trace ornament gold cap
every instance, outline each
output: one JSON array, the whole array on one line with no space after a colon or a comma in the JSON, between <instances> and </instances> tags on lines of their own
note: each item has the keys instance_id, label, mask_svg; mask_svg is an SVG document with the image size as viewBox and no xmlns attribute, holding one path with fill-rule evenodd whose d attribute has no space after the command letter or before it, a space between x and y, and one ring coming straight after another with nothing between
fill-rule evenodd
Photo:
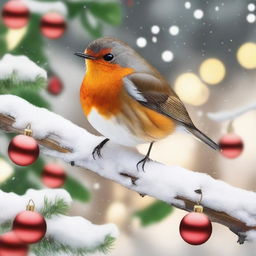
<instances>
[{"instance_id":1,"label":"ornament gold cap","mask_svg":"<svg viewBox=\"0 0 256 256\"><path fill-rule=\"evenodd\" d=\"M194 212L201 213L203 213L203 206L199 205L194 205Z\"/></svg>"},{"instance_id":2,"label":"ornament gold cap","mask_svg":"<svg viewBox=\"0 0 256 256\"><path fill-rule=\"evenodd\" d=\"M31 199L30 199L26 207L26 210L29 211L34 211L35 209L35 204L33 200Z\"/></svg>"},{"instance_id":3,"label":"ornament gold cap","mask_svg":"<svg viewBox=\"0 0 256 256\"><path fill-rule=\"evenodd\" d=\"M31 126L29 123L24 130L24 135L28 136L32 136L32 131Z\"/></svg>"}]
</instances>

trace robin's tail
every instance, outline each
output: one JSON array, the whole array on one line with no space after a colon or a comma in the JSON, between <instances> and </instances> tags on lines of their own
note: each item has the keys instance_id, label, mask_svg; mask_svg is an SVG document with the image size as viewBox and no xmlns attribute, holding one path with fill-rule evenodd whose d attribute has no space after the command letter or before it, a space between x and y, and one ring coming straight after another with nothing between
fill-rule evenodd
<instances>
[{"instance_id":1,"label":"robin's tail","mask_svg":"<svg viewBox=\"0 0 256 256\"><path fill-rule=\"evenodd\" d=\"M216 150L220 150L220 146L212 140L198 129L195 127L193 128L187 128L187 131L191 133L197 138L201 141L203 142L212 148Z\"/></svg>"}]
</instances>

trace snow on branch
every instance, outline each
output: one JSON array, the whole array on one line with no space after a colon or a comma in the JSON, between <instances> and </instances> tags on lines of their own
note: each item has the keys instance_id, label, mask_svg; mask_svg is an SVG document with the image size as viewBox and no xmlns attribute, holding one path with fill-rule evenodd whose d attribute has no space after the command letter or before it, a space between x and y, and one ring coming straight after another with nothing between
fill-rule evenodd
<instances>
[{"instance_id":1,"label":"snow on branch","mask_svg":"<svg viewBox=\"0 0 256 256\"><path fill-rule=\"evenodd\" d=\"M42 145L41 150L42 153L62 159L67 162L74 161L76 165L90 170L106 178L114 181L142 195L149 195L181 209L189 211L193 210L193 206L199 199L199 195L193 191L201 189L203 193L203 199L201 203L205 209L205 213L209 216L212 221L220 223L226 226L239 236L239 242L242 243L246 240L256 240L256 193L230 186L222 181L216 180L206 174L194 172L177 166L167 166L157 162L151 161L146 164L145 172L136 170L136 163L144 157L134 149L125 147L109 142L105 146L102 151L103 158L93 159L92 154L93 149L104 139L101 137L95 136L60 116L45 109L36 107L18 97L10 95L0 95L0 128L6 131L21 133L24 128L30 123L33 131L33 136Z\"/></svg>"},{"instance_id":2,"label":"snow on branch","mask_svg":"<svg viewBox=\"0 0 256 256\"><path fill-rule=\"evenodd\" d=\"M13 220L17 214L25 210L30 199L32 199L36 207L36 211L41 212L46 217L47 227L47 231L44 239L39 243L32 246L32 250L36 252L39 255L54 255L57 251L62 252L67 252L72 253L72 255L84 255L90 252L108 250L112 242L114 241L118 234L117 228L114 224L96 225L81 217L71 217L56 213L48 214L52 207L54 205L62 203L63 205L70 206L72 199L66 190L62 189L45 189L39 190L29 189L25 194L21 196L14 193L7 193L0 190L0 203L1 207L0 216L0 226L3 226L5 230L10 230Z\"/></svg>"},{"instance_id":3,"label":"snow on branch","mask_svg":"<svg viewBox=\"0 0 256 256\"><path fill-rule=\"evenodd\" d=\"M43 2L32 0L20 0L22 1L27 5L31 13L44 14L48 12L56 12L61 14L65 16L67 16L67 8L65 4L61 1L52 1Z\"/></svg>"},{"instance_id":4,"label":"snow on branch","mask_svg":"<svg viewBox=\"0 0 256 256\"><path fill-rule=\"evenodd\" d=\"M224 121L232 120L236 118L241 115L245 114L245 113L256 109L256 103L254 102L247 105L239 107L240 108L233 109L229 111L214 112L210 112L207 114L209 118L215 121L221 122Z\"/></svg>"}]
</instances>

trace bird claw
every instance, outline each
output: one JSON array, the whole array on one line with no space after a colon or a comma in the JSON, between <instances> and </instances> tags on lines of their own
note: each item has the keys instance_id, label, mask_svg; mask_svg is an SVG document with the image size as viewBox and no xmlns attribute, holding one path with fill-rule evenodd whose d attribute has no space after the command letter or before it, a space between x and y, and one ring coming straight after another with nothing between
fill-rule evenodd
<instances>
[{"instance_id":1,"label":"bird claw","mask_svg":"<svg viewBox=\"0 0 256 256\"><path fill-rule=\"evenodd\" d=\"M98 158L102 158L101 150L105 144L110 140L108 139L104 139L100 144L95 147L92 153L93 159L96 160L95 154L97 154Z\"/></svg>"},{"instance_id":2,"label":"bird claw","mask_svg":"<svg viewBox=\"0 0 256 256\"><path fill-rule=\"evenodd\" d=\"M141 164L142 170L144 173L145 171L145 166L146 162L150 160L151 159L147 156L144 157L144 158L139 161L136 165L137 171L139 171L139 167Z\"/></svg>"}]
</instances>

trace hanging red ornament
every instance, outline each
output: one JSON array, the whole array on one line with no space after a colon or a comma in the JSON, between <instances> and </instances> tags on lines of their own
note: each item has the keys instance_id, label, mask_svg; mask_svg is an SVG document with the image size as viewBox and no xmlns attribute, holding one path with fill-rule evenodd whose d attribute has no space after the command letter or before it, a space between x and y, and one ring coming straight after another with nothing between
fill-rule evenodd
<instances>
[{"instance_id":1,"label":"hanging red ornament","mask_svg":"<svg viewBox=\"0 0 256 256\"><path fill-rule=\"evenodd\" d=\"M62 36L64 33L66 29L66 22L64 18L61 14L53 12L49 13L48 13L43 16L40 23L41 33L46 37L52 39L56 39Z\"/></svg>"},{"instance_id":2,"label":"hanging red ornament","mask_svg":"<svg viewBox=\"0 0 256 256\"><path fill-rule=\"evenodd\" d=\"M62 166L58 165L59 164L50 163L52 164L47 164L44 168L42 174L42 181L47 187L52 188L58 188L62 186L65 182L66 178L66 175L65 171Z\"/></svg>"},{"instance_id":3,"label":"hanging red ornament","mask_svg":"<svg viewBox=\"0 0 256 256\"><path fill-rule=\"evenodd\" d=\"M131 7L132 6L134 5L134 0L127 0L127 6Z\"/></svg>"},{"instance_id":4,"label":"hanging red ornament","mask_svg":"<svg viewBox=\"0 0 256 256\"><path fill-rule=\"evenodd\" d=\"M31 137L32 133L32 131L30 127L30 125L28 125L26 129L24 131L24 135L18 135L13 138L10 143L8 149L8 154L11 160L16 164L22 166L26 166L31 164L35 162L37 159L39 155L39 148L38 144L35 139Z\"/></svg>"},{"instance_id":5,"label":"hanging red ornament","mask_svg":"<svg viewBox=\"0 0 256 256\"><path fill-rule=\"evenodd\" d=\"M2 18L3 22L6 26L10 28L15 29L21 28L27 25L29 18L30 15L28 7L25 5L23 1L17 0L11 0L7 2L6 2L3 7L2 10Z\"/></svg>"},{"instance_id":6,"label":"hanging red ornament","mask_svg":"<svg viewBox=\"0 0 256 256\"><path fill-rule=\"evenodd\" d=\"M43 216L37 212L33 211L35 210L35 206L34 201L30 200L27 206L26 211L24 211L18 214L15 218L13 224L13 230L17 236L20 240L22 242L26 244L30 244L39 242L45 235L47 227L46 222Z\"/></svg>"},{"instance_id":7,"label":"hanging red ornament","mask_svg":"<svg viewBox=\"0 0 256 256\"><path fill-rule=\"evenodd\" d=\"M194 206L194 212L189 213L182 218L180 225L180 229L179 227L180 234L183 239L183 240L192 245L200 245L204 243L210 238L212 231L212 225L208 217L204 214L203 213L203 208L198 202L198 204ZM198 190L196 191L200 191L202 190Z\"/></svg>"},{"instance_id":8,"label":"hanging red ornament","mask_svg":"<svg viewBox=\"0 0 256 256\"><path fill-rule=\"evenodd\" d=\"M236 158L241 155L242 151L243 151L244 145L242 140L241 137L233 133L230 133L225 135L220 139L219 143L221 150L221 154L226 157L231 159Z\"/></svg>"},{"instance_id":9,"label":"hanging red ornament","mask_svg":"<svg viewBox=\"0 0 256 256\"><path fill-rule=\"evenodd\" d=\"M48 83L47 90L50 94L57 95L61 93L63 89L63 85L61 80L56 76L52 76L51 78L50 76Z\"/></svg>"},{"instance_id":10,"label":"hanging red ornament","mask_svg":"<svg viewBox=\"0 0 256 256\"><path fill-rule=\"evenodd\" d=\"M0 238L0 255L3 256L27 256L28 254L28 245L22 243L16 235L15 232L12 231L1 235Z\"/></svg>"}]
</instances>

